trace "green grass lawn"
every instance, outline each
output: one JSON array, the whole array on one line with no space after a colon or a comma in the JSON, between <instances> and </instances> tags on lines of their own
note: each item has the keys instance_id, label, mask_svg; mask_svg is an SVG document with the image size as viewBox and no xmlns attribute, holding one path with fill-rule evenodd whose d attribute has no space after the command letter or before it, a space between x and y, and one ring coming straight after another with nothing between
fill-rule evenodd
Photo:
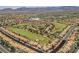
<instances>
[{"instance_id":1,"label":"green grass lawn","mask_svg":"<svg viewBox=\"0 0 79 59\"><path fill-rule=\"evenodd\" d=\"M39 43L44 44L48 44L49 40L49 38L47 37L43 37L42 35L30 32L30 31L16 28L17 26L21 27L25 25L32 25L28 23L24 23L22 24L14 25L14 27L9 28L11 31L21 35L22 36L24 36L28 38L29 40L36 41ZM54 22L53 23L55 26L51 33L58 35L55 33L59 32L62 32L67 26L68 25L60 23Z\"/></svg>"},{"instance_id":2,"label":"green grass lawn","mask_svg":"<svg viewBox=\"0 0 79 59\"><path fill-rule=\"evenodd\" d=\"M58 22L53 22L53 23L55 26L52 33L58 32L62 32L67 26L66 24L56 23Z\"/></svg>"},{"instance_id":3,"label":"green grass lawn","mask_svg":"<svg viewBox=\"0 0 79 59\"><path fill-rule=\"evenodd\" d=\"M20 29L11 27L12 28L9 28L11 31L21 35L22 36L24 36L28 38L29 40L36 41L41 44L48 44L49 40L49 38L48 37L44 37L41 35L33 33L27 30Z\"/></svg>"}]
</instances>

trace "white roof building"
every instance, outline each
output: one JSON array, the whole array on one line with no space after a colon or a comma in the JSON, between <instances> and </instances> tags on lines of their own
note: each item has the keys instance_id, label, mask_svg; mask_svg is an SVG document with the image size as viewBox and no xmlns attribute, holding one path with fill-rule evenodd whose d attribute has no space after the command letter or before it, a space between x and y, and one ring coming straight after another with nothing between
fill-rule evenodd
<instances>
[{"instance_id":1,"label":"white roof building","mask_svg":"<svg viewBox=\"0 0 79 59\"><path fill-rule=\"evenodd\" d=\"M28 20L40 20L40 18L31 18Z\"/></svg>"}]
</instances>

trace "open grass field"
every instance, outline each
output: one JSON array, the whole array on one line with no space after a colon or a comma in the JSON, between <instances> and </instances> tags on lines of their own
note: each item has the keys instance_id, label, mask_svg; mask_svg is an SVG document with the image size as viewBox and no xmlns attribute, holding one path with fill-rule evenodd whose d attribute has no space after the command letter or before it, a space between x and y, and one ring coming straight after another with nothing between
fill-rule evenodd
<instances>
[{"instance_id":1,"label":"open grass field","mask_svg":"<svg viewBox=\"0 0 79 59\"><path fill-rule=\"evenodd\" d=\"M52 32L52 33L61 32L68 26L65 24L54 22L53 23L55 26Z\"/></svg>"},{"instance_id":2,"label":"open grass field","mask_svg":"<svg viewBox=\"0 0 79 59\"><path fill-rule=\"evenodd\" d=\"M27 25L28 26L33 24L27 23L25 23L23 24L14 25L14 26L9 28L12 32L16 32L15 33L25 37L29 39L30 40L35 41L41 44L48 44L49 40L49 38L45 36L45 37L39 34L34 33L29 31L26 29L27 30L15 28L17 27L21 27ZM54 33L61 32L65 29L67 25L66 24L56 23L58 22L53 22L53 23L55 26L51 33L56 34Z\"/></svg>"},{"instance_id":3,"label":"open grass field","mask_svg":"<svg viewBox=\"0 0 79 59\"><path fill-rule=\"evenodd\" d=\"M44 37L41 35L33 33L27 30L20 29L11 27L12 28L9 28L11 31L21 35L22 36L26 37L30 40L35 41L41 44L48 44L49 40L49 38L48 37Z\"/></svg>"}]
</instances>

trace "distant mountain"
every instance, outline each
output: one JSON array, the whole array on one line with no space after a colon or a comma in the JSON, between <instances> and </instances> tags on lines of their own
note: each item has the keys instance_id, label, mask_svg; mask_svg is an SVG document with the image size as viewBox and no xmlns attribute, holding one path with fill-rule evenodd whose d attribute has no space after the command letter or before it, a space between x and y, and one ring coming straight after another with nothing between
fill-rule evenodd
<instances>
[{"instance_id":1,"label":"distant mountain","mask_svg":"<svg viewBox=\"0 0 79 59\"><path fill-rule=\"evenodd\" d=\"M6 8L1 10L0 11L14 11L14 9L10 8Z\"/></svg>"},{"instance_id":2,"label":"distant mountain","mask_svg":"<svg viewBox=\"0 0 79 59\"><path fill-rule=\"evenodd\" d=\"M36 11L34 12L39 11L45 11L58 10L79 10L79 5L78 7L76 6L61 6L59 7L32 7L34 8L30 7L23 7L15 9L10 8L6 8L1 10L0 11L24 11L29 12Z\"/></svg>"}]
</instances>

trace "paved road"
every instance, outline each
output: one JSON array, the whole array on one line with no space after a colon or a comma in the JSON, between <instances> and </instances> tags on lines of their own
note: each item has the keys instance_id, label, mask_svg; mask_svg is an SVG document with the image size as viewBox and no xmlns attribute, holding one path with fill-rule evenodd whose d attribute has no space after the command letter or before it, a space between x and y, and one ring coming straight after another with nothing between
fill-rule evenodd
<instances>
[{"instance_id":1,"label":"paved road","mask_svg":"<svg viewBox=\"0 0 79 59\"><path fill-rule=\"evenodd\" d=\"M67 42L69 35L70 37L70 33L71 35L73 31L76 27L76 25L72 25L68 32L67 32L63 38L63 40L66 40Z\"/></svg>"},{"instance_id":2,"label":"paved road","mask_svg":"<svg viewBox=\"0 0 79 59\"><path fill-rule=\"evenodd\" d=\"M68 32L66 34L62 39L62 41L58 46L55 51L54 50L52 51L51 49L51 52L54 52L58 51L64 44L68 39L68 38L73 31L73 30L76 26L77 25L72 25ZM0 30L1 32L9 37L14 40L17 41L17 42L22 44L38 52L42 52L40 53L45 52L40 49L36 49L30 46L28 45L30 44L25 43L27 44L21 43L23 42L18 41L19 39L8 33L1 29ZM63 44L63 42L64 42L64 43Z\"/></svg>"},{"instance_id":3,"label":"paved road","mask_svg":"<svg viewBox=\"0 0 79 59\"><path fill-rule=\"evenodd\" d=\"M57 45L56 49L50 51L52 52L55 53L61 48L62 48L62 46L66 43L64 42L68 41L68 36L69 38L70 34L72 34L73 31L76 26L77 25L72 25L69 30L65 35L62 39L61 37L62 42L61 40L59 45L58 43L58 47Z\"/></svg>"},{"instance_id":4,"label":"paved road","mask_svg":"<svg viewBox=\"0 0 79 59\"><path fill-rule=\"evenodd\" d=\"M5 49L1 44L0 47L0 52L5 53L9 53L9 51Z\"/></svg>"},{"instance_id":5,"label":"paved road","mask_svg":"<svg viewBox=\"0 0 79 59\"><path fill-rule=\"evenodd\" d=\"M33 50L37 51L37 52L41 53L45 52L43 50L32 47L27 43L24 43L19 40L20 39L16 37L7 32L0 28L0 32L7 36L13 40L14 40L19 43L27 47L32 49Z\"/></svg>"}]
</instances>

